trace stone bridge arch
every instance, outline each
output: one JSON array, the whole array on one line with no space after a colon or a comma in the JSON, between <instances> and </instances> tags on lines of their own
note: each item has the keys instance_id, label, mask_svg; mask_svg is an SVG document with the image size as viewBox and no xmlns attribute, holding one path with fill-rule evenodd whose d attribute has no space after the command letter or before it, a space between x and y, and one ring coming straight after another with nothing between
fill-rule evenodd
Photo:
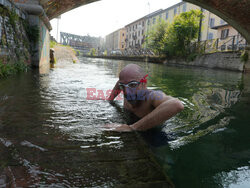
<instances>
[{"instance_id":1,"label":"stone bridge arch","mask_svg":"<svg viewBox=\"0 0 250 188\"><path fill-rule=\"evenodd\" d=\"M249 12L250 6L250 0L184 0L197 5L205 9L206 9L222 18L242 34L250 44L250 10ZM40 4L43 6L48 17L51 19L55 18L64 13L80 6L95 2L100 0L40 0Z\"/></svg>"}]
</instances>

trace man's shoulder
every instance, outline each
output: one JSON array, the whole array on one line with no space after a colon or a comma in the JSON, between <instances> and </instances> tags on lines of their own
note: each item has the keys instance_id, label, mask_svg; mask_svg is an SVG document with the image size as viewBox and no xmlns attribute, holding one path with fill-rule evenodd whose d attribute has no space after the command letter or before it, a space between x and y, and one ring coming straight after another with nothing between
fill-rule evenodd
<instances>
[{"instance_id":1,"label":"man's shoulder","mask_svg":"<svg viewBox=\"0 0 250 188\"><path fill-rule=\"evenodd\" d=\"M160 90L149 90L148 97L149 100L161 100L165 98L166 97L168 96L162 91Z\"/></svg>"}]
</instances>

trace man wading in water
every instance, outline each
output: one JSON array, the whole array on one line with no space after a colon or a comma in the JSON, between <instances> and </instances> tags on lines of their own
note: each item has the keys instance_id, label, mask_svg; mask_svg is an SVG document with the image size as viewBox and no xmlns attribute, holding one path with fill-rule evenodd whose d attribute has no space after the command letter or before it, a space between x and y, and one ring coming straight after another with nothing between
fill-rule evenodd
<instances>
[{"instance_id":1,"label":"man wading in water","mask_svg":"<svg viewBox=\"0 0 250 188\"><path fill-rule=\"evenodd\" d=\"M183 104L177 99L167 95L159 91L155 91L147 89L147 81L145 73L141 67L135 64L130 64L123 68L119 75L119 79L116 84L109 98L110 101L112 101L118 96L121 91L123 91L124 97L124 108L133 113L141 119L135 123L131 125L123 124L111 124L105 126L119 132L140 131L144 131L152 128L156 126L161 124L175 115L184 109Z\"/></svg>"}]
</instances>

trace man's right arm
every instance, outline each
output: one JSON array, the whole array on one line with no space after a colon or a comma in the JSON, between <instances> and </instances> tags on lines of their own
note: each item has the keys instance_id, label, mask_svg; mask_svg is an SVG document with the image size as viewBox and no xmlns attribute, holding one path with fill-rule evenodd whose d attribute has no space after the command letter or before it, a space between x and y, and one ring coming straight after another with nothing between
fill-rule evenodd
<instances>
[{"instance_id":1,"label":"man's right arm","mask_svg":"<svg viewBox=\"0 0 250 188\"><path fill-rule=\"evenodd\" d=\"M108 99L110 101L112 101L120 94L121 90L119 88L119 80L118 80L111 93L111 94Z\"/></svg>"}]
</instances>

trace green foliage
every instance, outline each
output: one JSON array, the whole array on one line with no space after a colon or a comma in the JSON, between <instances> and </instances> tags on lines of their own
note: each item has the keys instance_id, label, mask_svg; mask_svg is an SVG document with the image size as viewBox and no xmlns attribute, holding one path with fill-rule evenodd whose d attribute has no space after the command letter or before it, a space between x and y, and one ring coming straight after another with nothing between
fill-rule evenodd
<instances>
[{"instance_id":1,"label":"green foliage","mask_svg":"<svg viewBox=\"0 0 250 188\"><path fill-rule=\"evenodd\" d=\"M89 53L90 56L96 56L96 49L94 48L92 48Z\"/></svg>"},{"instance_id":2,"label":"green foliage","mask_svg":"<svg viewBox=\"0 0 250 188\"><path fill-rule=\"evenodd\" d=\"M164 20L158 20L157 22L149 32L146 39L146 43L143 44L145 44L147 48L149 48L154 51L154 53L158 54L159 55L163 53L164 51L166 41L166 36L168 25Z\"/></svg>"},{"instance_id":3,"label":"green foliage","mask_svg":"<svg viewBox=\"0 0 250 188\"><path fill-rule=\"evenodd\" d=\"M186 57L187 62L194 61L195 59L198 55L197 53L190 53L189 55L188 53L187 59Z\"/></svg>"},{"instance_id":4,"label":"green foliage","mask_svg":"<svg viewBox=\"0 0 250 188\"><path fill-rule=\"evenodd\" d=\"M190 54L190 47L191 41L197 38L198 37L199 27L199 22L202 15L201 11L197 10L191 10L191 11L183 13L175 17L173 24L171 24L169 28L168 27L166 42L166 49L165 49L169 54L167 55L172 56L176 56L187 57L188 54Z\"/></svg>"},{"instance_id":5,"label":"green foliage","mask_svg":"<svg viewBox=\"0 0 250 188\"><path fill-rule=\"evenodd\" d=\"M14 12L16 11L13 10L9 11L9 21L13 28L16 29L16 23L19 19L19 16Z\"/></svg>"},{"instance_id":6,"label":"green foliage","mask_svg":"<svg viewBox=\"0 0 250 188\"><path fill-rule=\"evenodd\" d=\"M107 54L107 50L105 50L103 54L105 56L107 56L108 52Z\"/></svg>"},{"instance_id":7,"label":"green foliage","mask_svg":"<svg viewBox=\"0 0 250 188\"><path fill-rule=\"evenodd\" d=\"M247 62L249 58L249 55L247 51L245 50L244 50L241 55L240 58L241 61L243 62Z\"/></svg>"},{"instance_id":8,"label":"green foliage","mask_svg":"<svg viewBox=\"0 0 250 188\"><path fill-rule=\"evenodd\" d=\"M80 50L76 50L76 56L79 56L81 54Z\"/></svg>"},{"instance_id":9,"label":"green foliage","mask_svg":"<svg viewBox=\"0 0 250 188\"><path fill-rule=\"evenodd\" d=\"M23 62L17 62L12 64L10 63L3 63L0 59L0 78L5 78L11 75L16 74L18 73L27 71L28 66Z\"/></svg>"},{"instance_id":10,"label":"green foliage","mask_svg":"<svg viewBox=\"0 0 250 188\"><path fill-rule=\"evenodd\" d=\"M1 5L0 8L0 12L2 16L4 12L4 10L2 6Z\"/></svg>"},{"instance_id":11,"label":"green foliage","mask_svg":"<svg viewBox=\"0 0 250 188\"><path fill-rule=\"evenodd\" d=\"M50 48L54 48L57 44L58 43L52 40L50 40Z\"/></svg>"},{"instance_id":12,"label":"green foliage","mask_svg":"<svg viewBox=\"0 0 250 188\"><path fill-rule=\"evenodd\" d=\"M27 22L25 25L25 29L30 42L37 43L39 40L39 34L40 30L39 32L39 27L34 25L33 26L28 24Z\"/></svg>"},{"instance_id":13,"label":"green foliage","mask_svg":"<svg viewBox=\"0 0 250 188\"><path fill-rule=\"evenodd\" d=\"M191 11L183 13L175 17L173 23L169 25L163 21L159 21L154 28L150 31L146 40L147 46L148 47L159 55L164 55L170 57L183 57L187 58L187 56L191 53L190 49L191 42L198 37L199 27L199 21L203 16L201 11L197 10L191 10Z\"/></svg>"}]
</instances>

